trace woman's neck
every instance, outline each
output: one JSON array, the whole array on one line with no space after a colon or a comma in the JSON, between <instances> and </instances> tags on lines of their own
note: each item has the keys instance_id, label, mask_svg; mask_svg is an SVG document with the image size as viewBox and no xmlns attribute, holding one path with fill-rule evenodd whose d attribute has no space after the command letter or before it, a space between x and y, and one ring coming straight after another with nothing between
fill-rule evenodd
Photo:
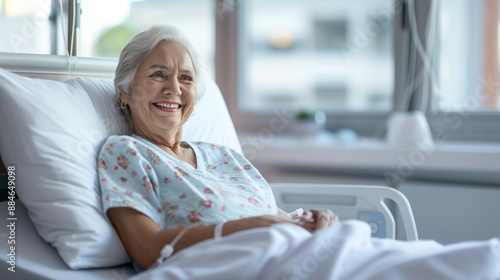
<instances>
[{"instance_id":1,"label":"woman's neck","mask_svg":"<svg viewBox=\"0 0 500 280\"><path fill-rule=\"evenodd\" d=\"M184 147L181 145L182 133L182 127L175 132L169 131L163 134L157 133L149 133L142 131L139 129L134 129L134 134L135 134L145 139L179 160L186 162L191 165L195 169L197 169L197 161L194 152L191 147Z\"/></svg>"},{"instance_id":2,"label":"woman's neck","mask_svg":"<svg viewBox=\"0 0 500 280\"><path fill-rule=\"evenodd\" d=\"M135 134L145 139L154 144L163 150L176 157L181 159L183 154L183 149L181 145L182 135L182 129L178 129L175 131L171 131L157 132L155 133L134 128L134 134Z\"/></svg>"}]
</instances>

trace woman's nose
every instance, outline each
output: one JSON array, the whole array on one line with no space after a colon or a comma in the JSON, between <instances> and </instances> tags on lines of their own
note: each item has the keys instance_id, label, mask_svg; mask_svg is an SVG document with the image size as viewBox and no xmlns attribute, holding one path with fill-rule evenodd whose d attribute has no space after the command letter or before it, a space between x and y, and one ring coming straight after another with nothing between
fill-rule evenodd
<instances>
[{"instance_id":1,"label":"woman's nose","mask_svg":"<svg viewBox=\"0 0 500 280\"><path fill-rule=\"evenodd\" d=\"M177 79L173 79L169 81L168 80L165 84L165 87L162 92L163 94L176 95L181 95L182 93L181 89L180 88L181 84L180 83Z\"/></svg>"}]
</instances>

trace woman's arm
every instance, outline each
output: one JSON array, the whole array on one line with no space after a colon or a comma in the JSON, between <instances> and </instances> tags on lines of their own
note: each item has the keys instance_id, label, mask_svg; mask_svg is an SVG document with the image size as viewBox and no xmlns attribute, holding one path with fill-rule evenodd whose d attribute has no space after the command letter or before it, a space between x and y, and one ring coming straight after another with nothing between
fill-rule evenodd
<instances>
[{"instance_id":1,"label":"woman's arm","mask_svg":"<svg viewBox=\"0 0 500 280\"><path fill-rule=\"evenodd\" d=\"M170 229L162 229L154 222L150 218L134 209L126 207L117 207L108 209L107 214L118 234L128 253L138 265L145 269L149 268L159 257L161 249L167 244L171 243L173 239L177 236L182 229L181 227ZM277 223L281 223L285 222L299 224L286 217L278 215L268 215L247 218L226 222L223 227L222 236L243 230L261 227L267 227ZM174 246L174 253L204 240L210 239L214 237L214 226L196 226L189 229L185 233Z\"/></svg>"},{"instance_id":2,"label":"woman's arm","mask_svg":"<svg viewBox=\"0 0 500 280\"><path fill-rule=\"evenodd\" d=\"M281 209L279 208L277 208L278 214L279 216L288 217L288 213L287 213Z\"/></svg>"}]
</instances>

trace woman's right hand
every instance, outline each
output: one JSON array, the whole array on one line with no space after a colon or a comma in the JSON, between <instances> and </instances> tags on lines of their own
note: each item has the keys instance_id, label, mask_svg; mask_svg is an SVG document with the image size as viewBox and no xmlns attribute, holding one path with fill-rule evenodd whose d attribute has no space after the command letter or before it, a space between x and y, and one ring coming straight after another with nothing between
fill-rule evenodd
<instances>
[{"instance_id":1,"label":"woman's right hand","mask_svg":"<svg viewBox=\"0 0 500 280\"><path fill-rule=\"evenodd\" d=\"M312 209L307 211L301 216L297 218L300 225L307 230L311 232L324 228L329 227L340 222L339 217L330 210L328 209Z\"/></svg>"}]
</instances>

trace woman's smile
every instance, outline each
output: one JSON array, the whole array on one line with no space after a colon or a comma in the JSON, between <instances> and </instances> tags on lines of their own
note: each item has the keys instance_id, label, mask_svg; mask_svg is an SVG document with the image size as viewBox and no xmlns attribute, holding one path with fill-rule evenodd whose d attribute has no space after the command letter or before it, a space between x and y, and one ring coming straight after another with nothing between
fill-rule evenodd
<instances>
[{"instance_id":1,"label":"woman's smile","mask_svg":"<svg viewBox=\"0 0 500 280\"><path fill-rule=\"evenodd\" d=\"M161 101L159 102L154 102L151 104L159 110L165 112L175 112L182 108L182 105L176 102Z\"/></svg>"}]
</instances>

